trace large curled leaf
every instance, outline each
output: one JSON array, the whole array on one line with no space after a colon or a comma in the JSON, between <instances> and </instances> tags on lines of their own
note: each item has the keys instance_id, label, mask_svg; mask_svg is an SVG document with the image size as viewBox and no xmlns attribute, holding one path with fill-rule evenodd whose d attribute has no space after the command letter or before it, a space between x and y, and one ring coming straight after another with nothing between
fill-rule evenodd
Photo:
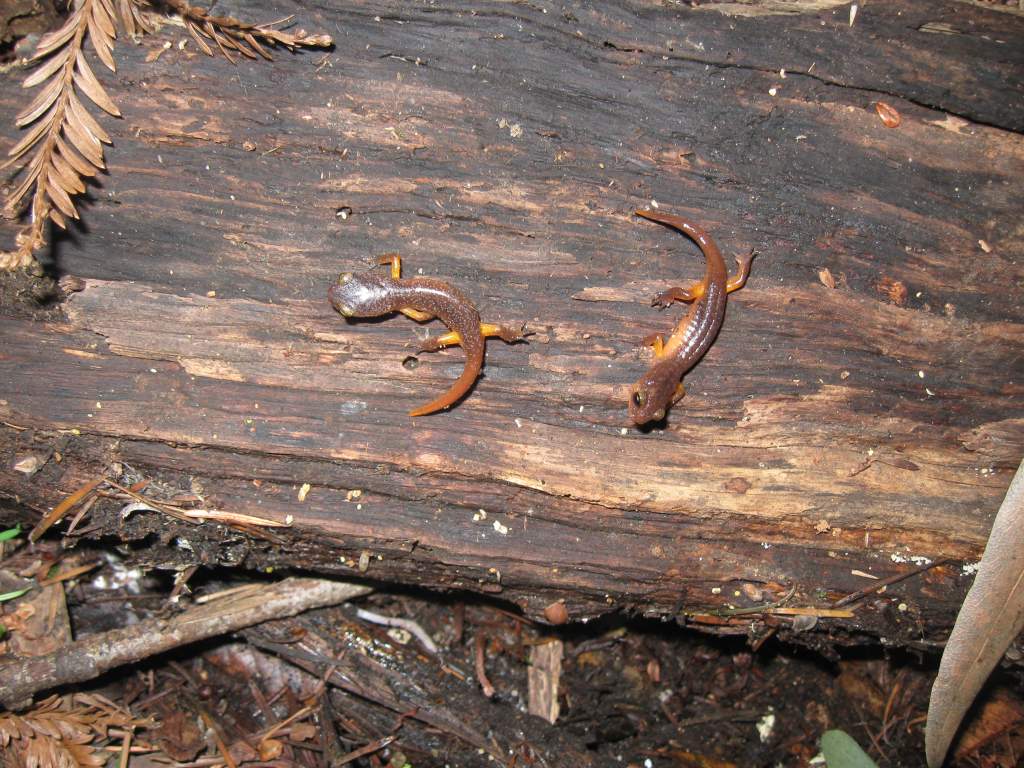
<instances>
[{"instance_id":1,"label":"large curled leaf","mask_svg":"<svg viewBox=\"0 0 1024 768\"><path fill-rule=\"evenodd\" d=\"M1013 478L995 519L975 581L966 597L944 651L931 695L925 733L926 758L930 768L938 768L942 763L963 716L972 703L991 671L1014 639L1024 628L1024 461Z\"/></svg>"}]
</instances>

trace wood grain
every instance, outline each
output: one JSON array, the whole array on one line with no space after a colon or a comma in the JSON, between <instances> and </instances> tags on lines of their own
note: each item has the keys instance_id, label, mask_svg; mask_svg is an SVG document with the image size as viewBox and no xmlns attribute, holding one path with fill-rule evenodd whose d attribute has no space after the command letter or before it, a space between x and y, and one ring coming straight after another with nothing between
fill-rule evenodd
<instances>
[{"instance_id":1,"label":"wood grain","mask_svg":"<svg viewBox=\"0 0 1024 768\"><path fill-rule=\"evenodd\" d=\"M339 9L261 0L236 11L253 21L295 13L303 26L333 34L336 50L233 66L175 46L151 64L142 61L161 36L118 48L119 74L106 82L126 119L103 124L115 137L109 172L84 208L86 228L56 243L51 268L86 280L51 321L5 316L0 367L1 420L6 453L63 445L67 458L30 479L5 469L0 486L11 510L44 509L115 460L185 489L198 481L222 508L295 522L277 543L96 511L96 531L146 542L142 556L155 566L197 561L357 573L361 553L372 553L365 576L502 594L536 616L561 597L575 619L617 609L661 616L773 601L795 586L794 603L823 605L867 584L853 569L887 577L928 558L977 559L1024 442L1020 405L1024 344L1019 197L1024 168L1019 79L1024 18L960 3L903 2L866 7L849 27L847 6L807 3L788 15L730 16L712 3L695 9L654 3L578 5L356 2ZM452 412L414 420L406 412L444 390L462 367L460 350L412 357L421 328L405 318L347 325L326 303L326 289L337 274L397 249L408 271L449 279L474 297L487 320L531 325L530 345L489 345L485 377ZM725 253L759 250L748 286L731 297L723 330L663 427L641 432L628 425L624 393L649 362L640 338L671 327L682 310L649 308L651 295L704 273L697 246L630 213L654 200L711 230ZM889 642L929 644L945 635L970 578L944 565L863 603L855 619L820 621L834 641L884 635ZM0 102L13 115L24 96L13 72L0 80ZM873 107L881 99L901 113L900 128L886 128Z\"/></svg>"}]
</instances>

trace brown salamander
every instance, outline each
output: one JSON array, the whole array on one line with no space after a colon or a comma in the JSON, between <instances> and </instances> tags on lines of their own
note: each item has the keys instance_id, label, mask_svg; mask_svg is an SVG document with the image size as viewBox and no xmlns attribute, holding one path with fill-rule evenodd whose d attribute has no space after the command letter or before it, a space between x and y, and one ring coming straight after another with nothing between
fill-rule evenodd
<instances>
[{"instance_id":1,"label":"brown salamander","mask_svg":"<svg viewBox=\"0 0 1024 768\"><path fill-rule=\"evenodd\" d=\"M426 339L420 351L435 351L449 345L461 345L465 351L466 361L463 372L446 393L431 402L410 412L410 416L422 416L448 408L460 400L470 389L479 375L484 361L486 337L496 336L508 343L520 341L527 335L523 331L482 322L476 307L464 294L452 285L436 279L420 277L401 279L401 257L397 254L387 254L379 258L379 264L390 264L390 274L372 271L356 274L349 272L343 273L328 291L328 298L333 307L346 318L375 317L400 312L420 323L437 317L448 327L449 333Z\"/></svg>"},{"instance_id":2,"label":"brown salamander","mask_svg":"<svg viewBox=\"0 0 1024 768\"><path fill-rule=\"evenodd\" d=\"M700 227L680 217L651 210L636 210L637 215L675 229L691 238L699 245L706 260L706 272L703 280L686 288L676 287L658 294L652 301L652 306L667 307L676 301L692 303L689 311L679 322L666 342L658 333L645 338L643 343L654 347L655 361L648 371L632 386L628 406L631 420L638 425L663 419L669 406L683 397L685 392L681 379L704 355L716 337L724 319L728 293L744 287L755 252L737 257L739 272L730 279L720 251L708 233Z\"/></svg>"}]
</instances>

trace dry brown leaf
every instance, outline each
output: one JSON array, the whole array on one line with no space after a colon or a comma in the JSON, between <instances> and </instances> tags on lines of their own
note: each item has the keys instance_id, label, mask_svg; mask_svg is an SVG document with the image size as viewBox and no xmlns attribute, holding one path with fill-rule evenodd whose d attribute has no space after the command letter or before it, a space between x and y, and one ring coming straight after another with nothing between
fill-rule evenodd
<instances>
[{"instance_id":1,"label":"dry brown leaf","mask_svg":"<svg viewBox=\"0 0 1024 768\"><path fill-rule=\"evenodd\" d=\"M1024 461L1013 478L995 519L974 583L966 597L942 656L938 673L932 689L925 733L927 765L936 768L941 765L962 719L991 672L1013 640L1024 627Z\"/></svg>"},{"instance_id":2,"label":"dry brown leaf","mask_svg":"<svg viewBox=\"0 0 1024 768\"><path fill-rule=\"evenodd\" d=\"M17 115L15 123L19 127L27 126L43 115L53 104L62 90L62 82L58 79L54 79L38 93L35 99L21 112Z\"/></svg>"},{"instance_id":3,"label":"dry brown leaf","mask_svg":"<svg viewBox=\"0 0 1024 768\"><path fill-rule=\"evenodd\" d=\"M140 11L141 0L117 0L117 14L126 33L130 36L134 36L146 32L152 32L151 28L142 15Z\"/></svg>"},{"instance_id":4,"label":"dry brown leaf","mask_svg":"<svg viewBox=\"0 0 1024 768\"><path fill-rule=\"evenodd\" d=\"M959 761L999 737L1024 723L1024 704L1006 689L999 689L979 703L976 715L958 740L958 744L955 754Z\"/></svg>"},{"instance_id":5,"label":"dry brown leaf","mask_svg":"<svg viewBox=\"0 0 1024 768\"><path fill-rule=\"evenodd\" d=\"M28 77L23 81L23 88L30 88L38 85L46 80L65 64L70 54L69 50L65 49L54 55Z\"/></svg>"}]
</instances>

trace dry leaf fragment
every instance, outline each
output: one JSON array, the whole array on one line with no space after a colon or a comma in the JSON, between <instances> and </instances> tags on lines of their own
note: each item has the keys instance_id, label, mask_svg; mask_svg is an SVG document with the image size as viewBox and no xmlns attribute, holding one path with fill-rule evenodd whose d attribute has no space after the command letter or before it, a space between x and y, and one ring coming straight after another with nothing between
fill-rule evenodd
<instances>
[{"instance_id":1,"label":"dry leaf fragment","mask_svg":"<svg viewBox=\"0 0 1024 768\"><path fill-rule=\"evenodd\" d=\"M883 277L876 286L877 289L888 297L888 299L898 306L902 306L906 303L908 295L908 290L905 284L901 281L887 277Z\"/></svg>"},{"instance_id":2,"label":"dry leaf fragment","mask_svg":"<svg viewBox=\"0 0 1024 768\"><path fill-rule=\"evenodd\" d=\"M171 48L171 44L169 41L165 41L163 45L149 51L145 58L145 63L151 63L158 60L163 53Z\"/></svg>"},{"instance_id":3,"label":"dry leaf fragment","mask_svg":"<svg viewBox=\"0 0 1024 768\"><path fill-rule=\"evenodd\" d=\"M875 109L880 118L885 126L889 128L897 128L901 123L901 117L898 111L886 103L881 101L875 102Z\"/></svg>"},{"instance_id":4,"label":"dry leaf fragment","mask_svg":"<svg viewBox=\"0 0 1024 768\"><path fill-rule=\"evenodd\" d=\"M933 768L941 765L962 719L991 672L1011 643L1024 627L1024 461L1012 480L995 519L974 583L966 597L942 656L938 673L931 692L925 735L927 764Z\"/></svg>"},{"instance_id":5,"label":"dry leaf fragment","mask_svg":"<svg viewBox=\"0 0 1024 768\"><path fill-rule=\"evenodd\" d=\"M532 647L528 671L528 710L530 714L543 718L554 725L559 715L560 707L558 696L564 649L562 641L555 639Z\"/></svg>"},{"instance_id":6,"label":"dry leaf fragment","mask_svg":"<svg viewBox=\"0 0 1024 768\"><path fill-rule=\"evenodd\" d=\"M993 692L991 696L984 695L982 700L978 702L977 713L958 740L958 745L955 751L955 758L957 762L989 743L999 736L1010 732L1024 723L1024 704L1006 688L1000 688Z\"/></svg>"},{"instance_id":7,"label":"dry leaf fragment","mask_svg":"<svg viewBox=\"0 0 1024 768\"><path fill-rule=\"evenodd\" d=\"M12 469L31 478L46 462L46 456L35 454L29 454L15 460Z\"/></svg>"}]
</instances>

